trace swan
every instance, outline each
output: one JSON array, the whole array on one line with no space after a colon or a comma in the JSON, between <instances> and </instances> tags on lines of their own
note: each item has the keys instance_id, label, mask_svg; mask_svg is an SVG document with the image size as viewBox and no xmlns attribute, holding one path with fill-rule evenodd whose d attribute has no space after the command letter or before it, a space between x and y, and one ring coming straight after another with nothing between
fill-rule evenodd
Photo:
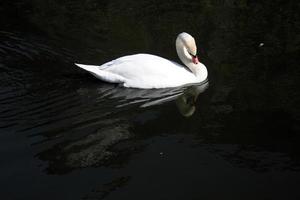
<instances>
[{"instance_id":1,"label":"swan","mask_svg":"<svg viewBox=\"0 0 300 200\"><path fill-rule=\"evenodd\" d=\"M121 57L106 63L100 66L80 64L74 63L79 67L89 72L100 80L111 83L118 83L125 87L145 89L178 87L184 85L203 82L207 79L208 73L205 65L199 62L197 55L197 49L195 39L190 34L183 32L178 35L176 41L176 50L179 58L185 66L158 56L149 54L137 54Z\"/></svg>"}]
</instances>

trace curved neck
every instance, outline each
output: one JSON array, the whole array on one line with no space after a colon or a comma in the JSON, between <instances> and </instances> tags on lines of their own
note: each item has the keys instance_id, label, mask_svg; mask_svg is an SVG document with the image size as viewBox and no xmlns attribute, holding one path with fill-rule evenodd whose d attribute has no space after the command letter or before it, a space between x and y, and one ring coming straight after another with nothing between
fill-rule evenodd
<instances>
[{"instance_id":1,"label":"curved neck","mask_svg":"<svg viewBox=\"0 0 300 200\"><path fill-rule=\"evenodd\" d=\"M192 62L192 58L187 51L187 50L184 46L183 42L178 38L176 40L176 49L178 56L184 65L188 67L193 73L196 77L198 73L197 66Z\"/></svg>"},{"instance_id":2,"label":"curved neck","mask_svg":"<svg viewBox=\"0 0 300 200\"><path fill-rule=\"evenodd\" d=\"M176 49L178 56L184 65L188 67L195 76L199 78L204 78L204 76L207 76L207 71L206 67L202 64L201 63L195 64L192 62L192 58L189 54L182 41L180 40L182 39L177 38L176 41Z\"/></svg>"}]
</instances>

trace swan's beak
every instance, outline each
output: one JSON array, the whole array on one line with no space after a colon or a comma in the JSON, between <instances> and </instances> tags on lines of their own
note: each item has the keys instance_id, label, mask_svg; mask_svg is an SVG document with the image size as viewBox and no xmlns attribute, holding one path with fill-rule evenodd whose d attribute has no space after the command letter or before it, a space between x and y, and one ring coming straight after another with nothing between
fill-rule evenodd
<instances>
[{"instance_id":1,"label":"swan's beak","mask_svg":"<svg viewBox=\"0 0 300 200\"><path fill-rule=\"evenodd\" d=\"M192 57L192 61L194 64L198 64L199 62L197 55L193 56Z\"/></svg>"}]
</instances>

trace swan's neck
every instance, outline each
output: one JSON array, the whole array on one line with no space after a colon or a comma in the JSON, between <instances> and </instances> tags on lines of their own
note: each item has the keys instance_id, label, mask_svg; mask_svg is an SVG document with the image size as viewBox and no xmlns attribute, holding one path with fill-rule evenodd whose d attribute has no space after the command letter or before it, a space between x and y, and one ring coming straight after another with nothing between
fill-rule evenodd
<instances>
[{"instance_id":1,"label":"swan's neck","mask_svg":"<svg viewBox=\"0 0 300 200\"><path fill-rule=\"evenodd\" d=\"M184 46L183 42L178 38L177 37L176 44L176 49L178 56L184 65L188 67L196 77L202 78L203 76L207 76L207 72L206 67L202 64L201 63L195 64L192 62L192 58L190 54L189 54L187 50Z\"/></svg>"}]
</instances>

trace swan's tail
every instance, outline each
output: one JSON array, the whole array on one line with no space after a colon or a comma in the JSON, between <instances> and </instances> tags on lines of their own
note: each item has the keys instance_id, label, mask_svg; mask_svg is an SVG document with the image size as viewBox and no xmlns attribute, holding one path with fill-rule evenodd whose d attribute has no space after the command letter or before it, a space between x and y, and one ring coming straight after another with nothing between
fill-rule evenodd
<instances>
[{"instance_id":1,"label":"swan's tail","mask_svg":"<svg viewBox=\"0 0 300 200\"><path fill-rule=\"evenodd\" d=\"M74 63L75 65L89 72L93 73L97 73L97 71L99 71L98 67L100 66L92 65L86 65L82 64Z\"/></svg>"},{"instance_id":2,"label":"swan's tail","mask_svg":"<svg viewBox=\"0 0 300 200\"><path fill-rule=\"evenodd\" d=\"M125 81L125 80L122 76L112 73L111 72L99 69L99 66L93 65L88 65L73 63L77 66L89 72L97 78L104 81L114 83L124 83Z\"/></svg>"}]
</instances>

